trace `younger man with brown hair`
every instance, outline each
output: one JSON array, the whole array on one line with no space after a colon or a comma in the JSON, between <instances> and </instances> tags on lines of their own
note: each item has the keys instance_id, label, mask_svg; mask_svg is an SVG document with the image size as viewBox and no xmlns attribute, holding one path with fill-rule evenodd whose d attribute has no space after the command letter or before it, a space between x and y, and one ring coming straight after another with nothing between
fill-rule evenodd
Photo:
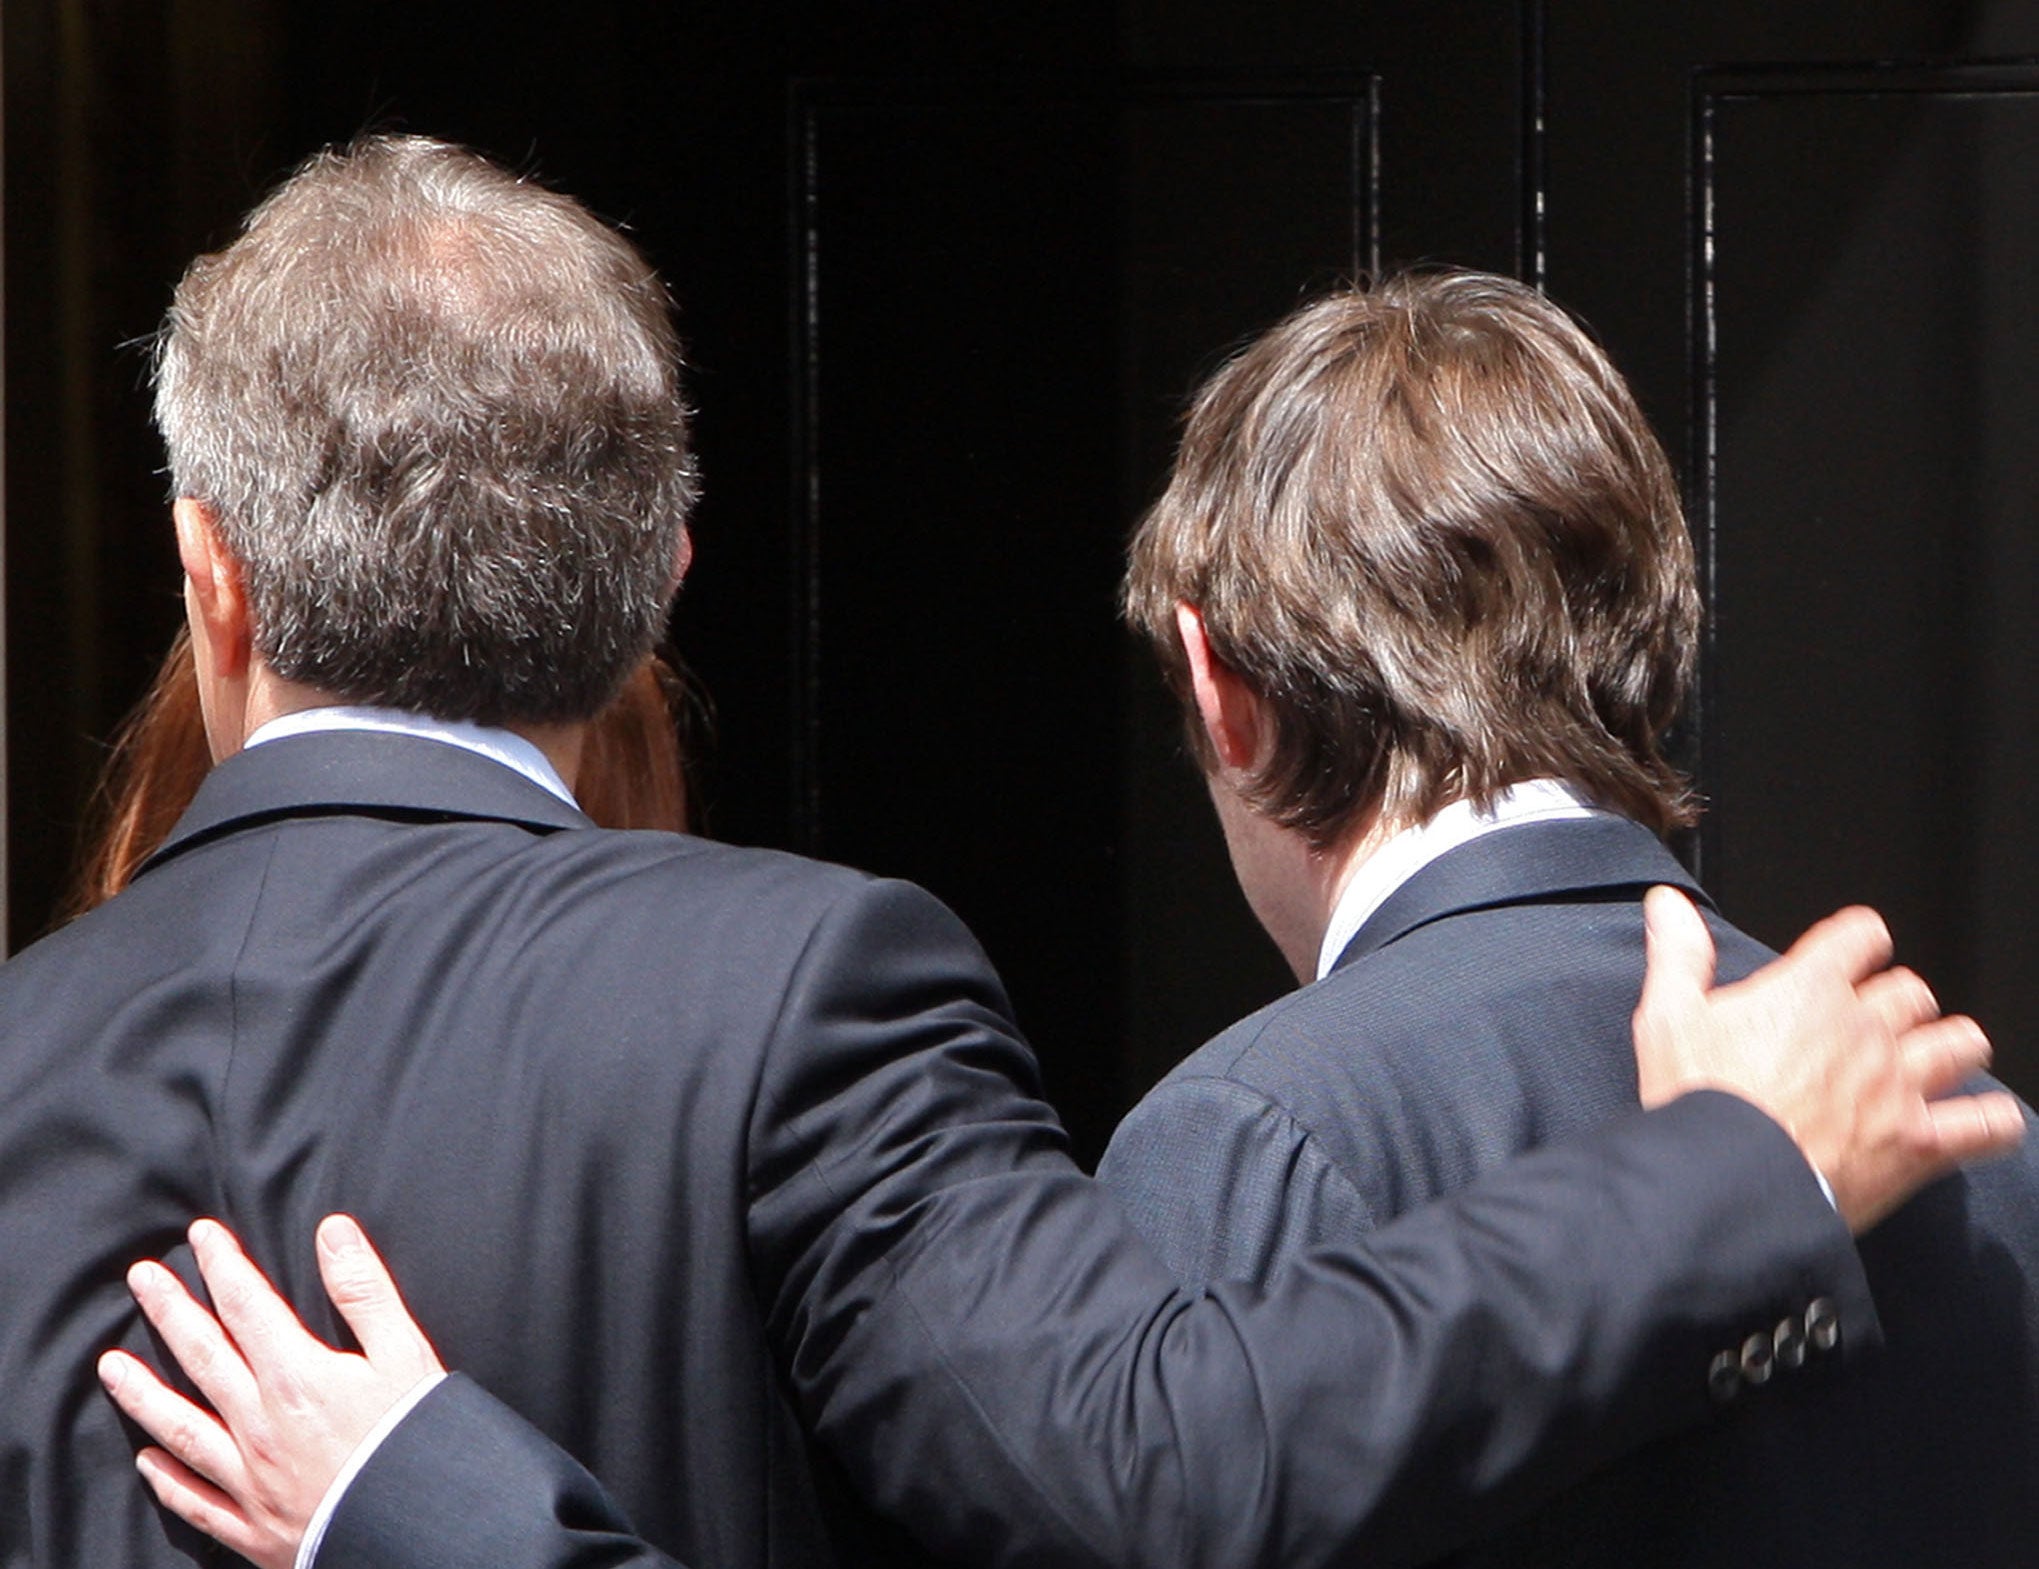
<instances>
[{"instance_id":1,"label":"younger man with brown hair","mask_svg":"<svg viewBox=\"0 0 2039 1569\"><path fill-rule=\"evenodd\" d=\"M1185 1279L1262 1278L1313 1242L1384 1222L1530 1148L1616 1115L1635 1098L1628 1030L1642 972L1644 891L1665 882L1705 897L1658 840L1696 810L1659 743L1687 690L1700 616L1692 556L1668 462L1618 374L1578 325L1532 290L1497 276L1421 272L1317 301L1272 330L1215 377L1195 402L1171 484L1136 536L1125 599L1178 691L1243 891L1304 985L1184 1061L1125 1121L1099 1172ZM2038 1532L2039 1164L2026 1152L1932 1187L1864 1240L1890 1352L1878 1374L1811 1392L1836 1329L1823 1302L1718 1352L1707 1379L1728 1420L1630 1460L1458 1561L1578 1565L2028 1563ZM1711 916L1724 974L1756 968L1766 951Z\"/></svg>"}]
</instances>

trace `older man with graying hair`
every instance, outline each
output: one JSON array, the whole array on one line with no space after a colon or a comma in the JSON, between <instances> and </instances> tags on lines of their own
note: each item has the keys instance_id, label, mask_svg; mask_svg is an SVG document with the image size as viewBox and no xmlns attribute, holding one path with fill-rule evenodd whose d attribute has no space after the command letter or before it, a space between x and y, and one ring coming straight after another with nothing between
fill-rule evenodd
<instances>
[{"instance_id":1,"label":"older man with graying hair","mask_svg":"<svg viewBox=\"0 0 2039 1569\"><path fill-rule=\"evenodd\" d=\"M572 201L453 150L414 140L369 142L351 155L324 154L253 212L244 241L194 265L178 289L158 349L156 406L185 533L209 527L242 573L257 655L279 679L349 699L490 725L574 722L597 710L656 640L686 560L686 521L695 489L670 311L663 285L634 248Z\"/></svg>"},{"instance_id":2,"label":"older man with graying hair","mask_svg":"<svg viewBox=\"0 0 2039 1569\"><path fill-rule=\"evenodd\" d=\"M189 614L215 767L183 822L126 891L11 962L0 986L0 1564L72 1569L169 1564L200 1550L172 1515L194 1519L263 1565L369 1563L652 1562L652 1541L703 1566L903 1562L906 1531L946 1558L1001 1564L1302 1564L1437 1551L1656 1431L1701 1419L1707 1359L1814 1297L1832 1304L1844 1351L1874 1344L1877 1320L1848 1231L1960 1157L2016 1137L1996 1100L1927 1102L1984 1044L1899 971L1873 917L1840 917L1751 987L1706 992L1704 937L1658 968L1642 1015L1648 1112L1532 1157L1362 1247L1333 1242L1266 1285L1187 1291L1072 1162L996 979L966 931L924 892L789 856L591 827L570 798L586 722L646 649L684 565L691 472L664 295L634 250L571 203L454 147L401 137L315 158L180 288L161 354L161 401ZM360 1233L333 1210L359 1215L386 1247L456 1376L370 1298L340 1293L366 1355L324 1352L262 1296L217 1214L328 1340L339 1328L320 1285L359 1283ZM213 1409L194 1406L148 1371L152 1321ZM206 1268L230 1339L184 1289ZM137 1458L123 1409L164 1441Z\"/></svg>"}]
</instances>

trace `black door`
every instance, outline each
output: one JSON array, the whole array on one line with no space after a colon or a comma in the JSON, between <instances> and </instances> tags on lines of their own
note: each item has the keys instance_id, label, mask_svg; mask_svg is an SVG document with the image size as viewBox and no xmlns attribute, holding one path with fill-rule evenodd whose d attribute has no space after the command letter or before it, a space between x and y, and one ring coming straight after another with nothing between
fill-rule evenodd
<instances>
[{"instance_id":1,"label":"black door","mask_svg":"<svg viewBox=\"0 0 2039 1569\"><path fill-rule=\"evenodd\" d=\"M303 150L377 122L451 135L538 170L634 228L674 285L691 351L708 496L673 638L717 705L706 778L711 830L915 877L948 898L986 939L1084 1149L1173 1057L1286 983L1234 891L1168 702L1112 614L1121 540L1165 468L1176 416L1198 376L1310 291L1385 261L1448 260L1524 274L1595 323L1682 459L1716 612L1690 750L1714 809L1695 851L1733 914L1773 941L1844 899L1879 903L1947 1001L1984 1017L2012 1077L2033 1088L2039 984L2023 965L2039 831L2018 808L2036 740L2022 594L2039 583L2027 515L2034 321L2025 299L2039 200L2024 189L2025 137L2039 134L2039 7L1883 3L1226 5L1194 0L1021 6L588 3L567 22L447 5L23 1L6 7L10 898L17 941L46 919L102 736L143 680L176 614L174 571L130 340L149 331L179 267Z\"/></svg>"}]
</instances>

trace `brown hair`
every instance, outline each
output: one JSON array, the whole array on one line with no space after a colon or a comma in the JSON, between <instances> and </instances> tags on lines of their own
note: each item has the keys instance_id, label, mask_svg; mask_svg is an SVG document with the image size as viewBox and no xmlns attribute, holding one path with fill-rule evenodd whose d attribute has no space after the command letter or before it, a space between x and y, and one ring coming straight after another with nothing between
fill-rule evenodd
<instances>
[{"instance_id":1,"label":"brown hair","mask_svg":"<svg viewBox=\"0 0 2039 1569\"><path fill-rule=\"evenodd\" d=\"M84 913L123 889L144 860L160 846L196 793L213 763L205 731L188 629L180 628L147 694L118 729L95 791L88 846L75 880L59 911L60 921Z\"/></svg>"},{"instance_id":2,"label":"brown hair","mask_svg":"<svg viewBox=\"0 0 2039 1569\"><path fill-rule=\"evenodd\" d=\"M686 832L690 823L690 797L677 717L694 711L695 699L688 681L655 653L642 663L587 730L574 792L582 809L599 827Z\"/></svg>"},{"instance_id":3,"label":"brown hair","mask_svg":"<svg viewBox=\"0 0 2039 1569\"><path fill-rule=\"evenodd\" d=\"M1445 271L1406 273L1319 299L1280 323L1217 373L1195 399L1168 488L1135 533L1124 597L1127 617L1151 639L1188 714L1192 748L1209 764L1174 620L1178 602L1198 608L1215 654L1262 697L1272 712L1273 744L1244 787L1253 807L1326 848L1376 807L1393 820L1419 820L1459 797L1483 804L1511 783L1555 776L1661 832L1693 820L1692 798L1658 745L1688 686L1699 615L1692 552L1669 463L1621 378L1581 326L1533 290L1501 276Z\"/></svg>"},{"instance_id":4,"label":"brown hair","mask_svg":"<svg viewBox=\"0 0 2039 1569\"><path fill-rule=\"evenodd\" d=\"M171 832L211 767L188 632L180 629L146 696L120 727L98 784L88 846L58 919L72 919L119 893ZM656 654L644 660L588 728L575 792L582 809L599 827L687 831L690 804L676 720L701 708L684 678Z\"/></svg>"}]
</instances>

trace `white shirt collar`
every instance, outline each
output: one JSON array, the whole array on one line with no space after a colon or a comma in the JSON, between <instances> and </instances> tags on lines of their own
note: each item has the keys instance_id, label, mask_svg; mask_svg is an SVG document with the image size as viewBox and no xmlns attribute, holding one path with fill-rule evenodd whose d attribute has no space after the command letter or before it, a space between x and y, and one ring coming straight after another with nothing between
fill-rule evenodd
<instances>
[{"instance_id":1,"label":"white shirt collar","mask_svg":"<svg viewBox=\"0 0 2039 1569\"><path fill-rule=\"evenodd\" d=\"M1516 784L1501 792L1486 810L1478 810L1467 800L1452 802L1425 822L1396 833L1360 865L1338 899L1320 947L1316 973L1319 980L1329 973L1350 941L1393 894L1427 865L1454 849L1500 829L1531 823L1615 815L1596 807L1574 787L1558 780L1542 779Z\"/></svg>"},{"instance_id":2,"label":"white shirt collar","mask_svg":"<svg viewBox=\"0 0 2039 1569\"><path fill-rule=\"evenodd\" d=\"M249 736L243 746L251 747L291 736L328 731L366 731L408 735L452 745L481 755L517 772L570 805L578 805L558 773L537 745L509 730L462 721L444 720L393 708L374 706L327 706L296 711L268 721Z\"/></svg>"}]
</instances>

